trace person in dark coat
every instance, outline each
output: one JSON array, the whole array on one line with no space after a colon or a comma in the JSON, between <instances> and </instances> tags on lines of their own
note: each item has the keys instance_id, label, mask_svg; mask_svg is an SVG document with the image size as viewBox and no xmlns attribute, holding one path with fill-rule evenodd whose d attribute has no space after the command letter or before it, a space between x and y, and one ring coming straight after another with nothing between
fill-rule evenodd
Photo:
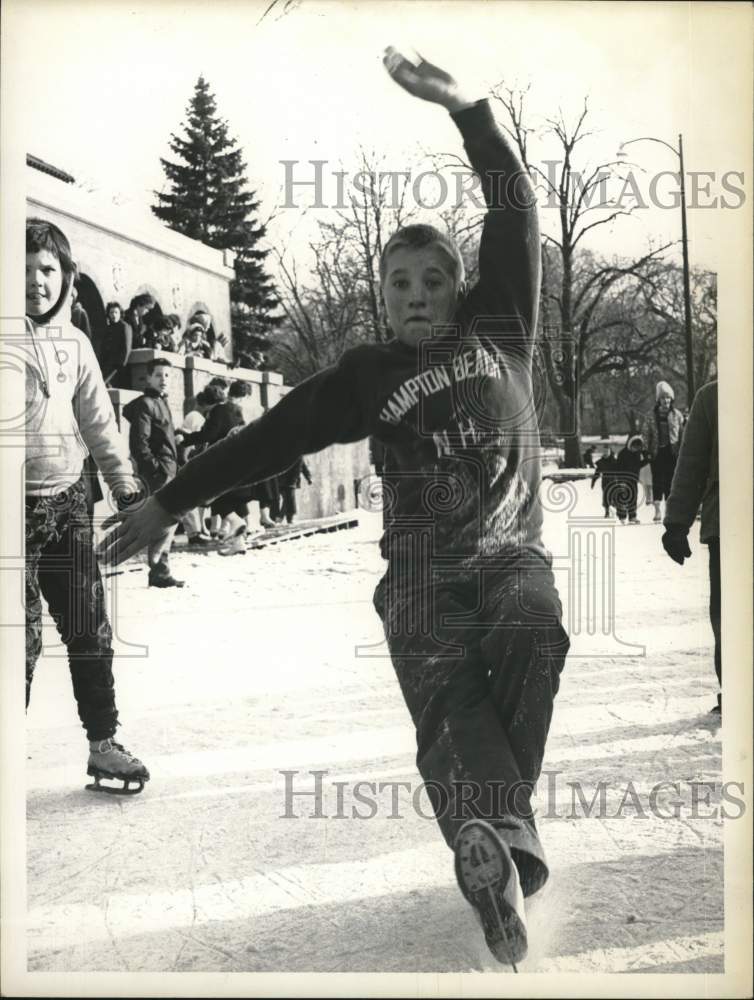
<instances>
[{"instance_id":1,"label":"person in dark coat","mask_svg":"<svg viewBox=\"0 0 754 1000\"><path fill-rule=\"evenodd\" d=\"M659 381L656 386L656 402L646 428L645 437L651 465L652 495L655 510L654 521L659 523L662 519L661 504L669 495L677 458L681 444L685 420L682 413L674 407L674 391L667 381Z\"/></svg>"},{"instance_id":2,"label":"person in dark coat","mask_svg":"<svg viewBox=\"0 0 754 1000\"><path fill-rule=\"evenodd\" d=\"M127 388L128 386L122 384L125 379L125 369L131 352L133 341L133 332L130 326L122 317L122 309L120 303L114 301L108 303L106 308L107 324L104 335L99 346L98 359L105 383L114 387Z\"/></svg>"},{"instance_id":3,"label":"person in dark coat","mask_svg":"<svg viewBox=\"0 0 754 1000\"><path fill-rule=\"evenodd\" d=\"M281 500L281 516L289 524L293 523L297 512L296 499L296 491L300 488L302 475L311 486L312 480L310 471L302 456L292 466L278 477L278 483Z\"/></svg>"},{"instance_id":4,"label":"person in dark coat","mask_svg":"<svg viewBox=\"0 0 754 1000\"><path fill-rule=\"evenodd\" d=\"M87 513L90 521L90 526L93 525L94 506L104 498L99 480L98 469L93 457L89 454L84 461L83 476L85 489ZM94 348L94 342L90 322L87 312L78 301L78 290L75 281L71 288L71 323L85 335Z\"/></svg>"},{"instance_id":5,"label":"person in dark coat","mask_svg":"<svg viewBox=\"0 0 754 1000\"><path fill-rule=\"evenodd\" d=\"M74 283L71 293L71 320L72 324L84 333L89 341L94 345L90 320L87 312L78 300L78 289Z\"/></svg>"},{"instance_id":6,"label":"person in dark coat","mask_svg":"<svg viewBox=\"0 0 754 1000\"><path fill-rule=\"evenodd\" d=\"M167 358L157 358L147 364L147 385L143 395L133 400L123 408L123 414L130 424L129 440L131 456L146 492L153 493L173 478L177 471L177 446L172 417L167 401L167 389L172 366ZM174 527L148 547L149 585L164 588L184 585L183 581L176 580L171 573L169 565L169 554L175 530Z\"/></svg>"},{"instance_id":7,"label":"person in dark coat","mask_svg":"<svg viewBox=\"0 0 754 1000\"><path fill-rule=\"evenodd\" d=\"M594 468L594 463L593 456L596 448L592 445L585 450L583 457L584 463L587 468Z\"/></svg>"},{"instance_id":8,"label":"person in dark coat","mask_svg":"<svg viewBox=\"0 0 754 1000\"><path fill-rule=\"evenodd\" d=\"M644 443L641 435L630 435L625 446L617 455L613 494L618 518L624 524L628 518L628 524L635 525L640 523L637 514L637 506L639 475L641 468L649 463L649 457L644 450Z\"/></svg>"},{"instance_id":9,"label":"person in dark coat","mask_svg":"<svg viewBox=\"0 0 754 1000\"><path fill-rule=\"evenodd\" d=\"M596 482L601 479L602 503L604 510L604 515L607 519L610 515L611 498L617 465L616 459L611 448L601 458L597 460L594 473L591 482L591 488L593 489Z\"/></svg>"},{"instance_id":10,"label":"person in dark coat","mask_svg":"<svg viewBox=\"0 0 754 1000\"><path fill-rule=\"evenodd\" d=\"M708 546L710 595L709 614L715 642L714 663L719 686L721 683L721 599L718 434L717 382L713 381L701 387L694 398L681 444L665 512L663 546L669 557L681 565L691 554L687 536L701 504L700 542ZM721 713L721 694L718 693L717 704L711 711Z\"/></svg>"},{"instance_id":11,"label":"person in dark coat","mask_svg":"<svg viewBox=\"0 0 754 1000\"><path fill-rule=\"evenodd\" d=\"M136 349L144 346L144 341L148 331L147 316L154 308L156 303L152 295L148 293L143 293L133 297L124 318L131 328L133 337L132 348Z\"/></svg>"}]
</instances>

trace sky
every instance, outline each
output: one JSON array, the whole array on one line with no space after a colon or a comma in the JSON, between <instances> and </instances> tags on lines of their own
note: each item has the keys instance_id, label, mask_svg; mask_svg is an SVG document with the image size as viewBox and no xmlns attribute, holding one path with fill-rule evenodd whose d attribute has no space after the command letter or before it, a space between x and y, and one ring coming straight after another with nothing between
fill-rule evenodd
<instances>
[{"instance_id":1,"label":"sky","mask_svg":"<svg viewBox=\"0 0 754 1000\"><path fill-rule=\"evenodd\" d=\"M24 111L18 119L25 149L69 171L84 185L141 213L165 183L158 158L170 155L167 144L171 132L179 131L197 77L203 73L215 94L219 109L244 151L250 183L262 198L261 217L272 214L282 195L285 159L300 161L303 180L309 159L326 159L333 169L352 164L359 144L380 151L389 169L403 170L428 150L461 151L456 131L446 112L410 98L390 81L380 63L384 45L411 45L482 96L491 83L530 87L531 126L535 128L560 111L571 121L588 94L593 137L584 146L585 164L613 159L621 141L650 134L675 144L683 131L687 169L715 172L703 204L722 194L720 175L748 166L735 152L735 111L741 68L705 54L709 26L706 4L453 2L302 2L281 18L282 1L264 18L268 3L214 0L212 4L161 0L147 4L122 0L6 0L13 15L13 34L3 39L24 77L17 90ZM647 209L596 230L584 245L604 254L624 256L680 238L680 210ZM715 269L721 210L689 210L692 263ZM317 213L279 210L270 228L270 240L293 251L305 242ZM640 143L631 150L647 185L654 172L677 170L677 157L658 144ZM535 136L530 141L535 162L557 155L556 148ZM542 208L542 230L555 232L556 211ZM669 192L674 185L669 177L658 190Z\"/></svg>"}]
</instances>

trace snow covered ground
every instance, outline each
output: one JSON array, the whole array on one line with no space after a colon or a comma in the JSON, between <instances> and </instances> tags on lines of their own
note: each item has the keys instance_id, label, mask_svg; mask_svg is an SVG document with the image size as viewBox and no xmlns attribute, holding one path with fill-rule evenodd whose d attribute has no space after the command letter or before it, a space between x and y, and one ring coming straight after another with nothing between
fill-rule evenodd
<instances>
[{"instance_id":1,"label":"snow covered ground","mask_svg":"<svg viewBox=\"0 0 754 1000\"><path fill-rule=\"evenodd\" d=\"M184 553L174 556L174 573L188 582L185 590L150 591L138 562L111 580L111 606L118 638L116 674L122 741L145 761L153 775L143 794L126 799L85 792L86 745L75 711L67 668L51 624L46 635L51 646L39 665L28 718L28 966L30 971L235 972L437 972L502 971L489 956L473 915L455 886L452 859L419 793L412 730L392 672L370 596L384 566L377 550L380 516L361 513L358 529L308 538L229 559ZM582 482L549 489L546 531L574 645L563 675L537 803L553 878L530 904L530 953L522 972L723 972L723 879L720 733L711 709L716 689L707 612L707 553L692 530L693 559L678 568L661 552L659 524L625 528L602 519L599 492ZM372 782L376 816L352 819L357 781ZM606 797L596 816L580 806L601 792ZM320 817L312 795L286 793L311 793L321 780Z\"/></svg>"}]
</instances>

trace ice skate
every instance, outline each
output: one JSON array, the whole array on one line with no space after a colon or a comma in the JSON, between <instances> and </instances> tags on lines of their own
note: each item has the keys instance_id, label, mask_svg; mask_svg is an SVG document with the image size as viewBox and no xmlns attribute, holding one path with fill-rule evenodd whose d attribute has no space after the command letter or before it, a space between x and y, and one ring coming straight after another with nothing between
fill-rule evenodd
<instances>
[{"instance_id":1,"label":"ice skate","mask_svg":"<svg viewBox=\"0 0 754 1000\"><path fill-rule=\"evenodd\" d=\"M516 964L525 958L527 950L527 936L523 897L518 874L509 849L490 824L482 820L472 819L465 823L458 832L455 842L455 870L459 887L480 918L488 947L496 959L503 964L510 964L517 973Z\"/></svg>"},{"instance_id":2,"label":"ice skate","mask_svg":"<svg viewBox=\"0 0 754 1000\"><path fill-rule=\"evenodd\" d=\"M137 794L143 790L144 784L150 777L149 772L142 762L133 755L120 744L111 738L101 741L90 741L90 752L88 762L87 775L94 778L94 783L85 786L87 790L123 795ZM124 783L121 787L100 784L101 779L119 780ZM138 787L132 788L131 783L135 783Z\"/></svg>"}]
</instances>

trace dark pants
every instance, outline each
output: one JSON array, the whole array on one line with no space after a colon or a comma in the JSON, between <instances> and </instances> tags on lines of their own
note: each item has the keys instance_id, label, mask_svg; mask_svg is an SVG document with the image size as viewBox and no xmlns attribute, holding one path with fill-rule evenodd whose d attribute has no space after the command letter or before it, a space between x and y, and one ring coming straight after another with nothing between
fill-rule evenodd
<instances>
[{"instance_id":1,"label":"dark pants","mask_svg":"<svg viewBox=\"0 0 754 1000\"><path fill-rule=\"evenodd\" d=\"M50 497L27 497L25 534L26 548L26 704L28 708L34 669L42 649L42 598L44 598L67 650L72 682L80 719L90 740L103 740L113 735L118 724L112 669L112 631L105 611L104 589L94 551L84 481L80 480L66 491Z\"/></svg>"},{"instance_id":2,"label":"dark pants","mask_svg":"<svg viewBox=\"0 0 754 1000\"><path fill-rule=\"evenodd\" d=\"M383 621L393 664L417 734L417 764L445 839L451 848L461 824L473 815L490 820L509 845L519 870L524 895L531 895L546 882L548 871L531 808L531 792L540 774L547 735L569 641L560 623L561 607L551 570L541 558L527 554L503 569L485 570L482 575L433 578L430 586L418 591L387 573L375 591L375 606Z\"/></svg>"},{"instance_id":3,"label":"dark pants","mask_svg":"<svg viewBox=\"0 0 754 1000\"><path fill-rule=\"evenodd\" d=\"M659 449L655 458L651 463L653 501L659 501L669 498L676 462L676 458L670 445Z\"/></svg>"},{"instance_id":4,"label":"dark pants","mask_svg":"<svg viewBox=\"0 0 754 1000\"><path fill-rule=\"evenodd\" d=\"M297 512L296 497L296 487L292 486L282 486L280 489L280 498L281 502L280 509L281 515L288 523L292 522Z\"/></svg>"},{"instance_id":5,"label":"dark pants","mask_svg":"<svg viewBox=\"0 0 754 1000\"><path fill-rule=\"evenodd\" d=\"M629 520L637 520L637 514L638 480L634 477L626 476L615 485L614 496L617 516L622 521L628 517Z\"/></svg>"},{"instance_id":6,"label":"dark pants","mask_svg":"<svg viewBox=\"0 0 754 1000\"><path fill-rule=\"evenodd\" d=\"M708 541L709 555L709 573L710 595L709 615L715 641L714 662L718 682L721 687L722 681L721 656L721 590L720 567L720 541L719 538Z\"/></svg>"},{"instance_id":7,"label":"dark pants","mask_svg":"<svg viewBox=\"0 0 754 1000\"><path fill-rule=\"evenodd\" d=\"M244 496L237 494L225 494L211 503L211 514L214 516L226 517L232 513L243 519L248 516L248 503Z\"/></svg>"}]
</instances>

